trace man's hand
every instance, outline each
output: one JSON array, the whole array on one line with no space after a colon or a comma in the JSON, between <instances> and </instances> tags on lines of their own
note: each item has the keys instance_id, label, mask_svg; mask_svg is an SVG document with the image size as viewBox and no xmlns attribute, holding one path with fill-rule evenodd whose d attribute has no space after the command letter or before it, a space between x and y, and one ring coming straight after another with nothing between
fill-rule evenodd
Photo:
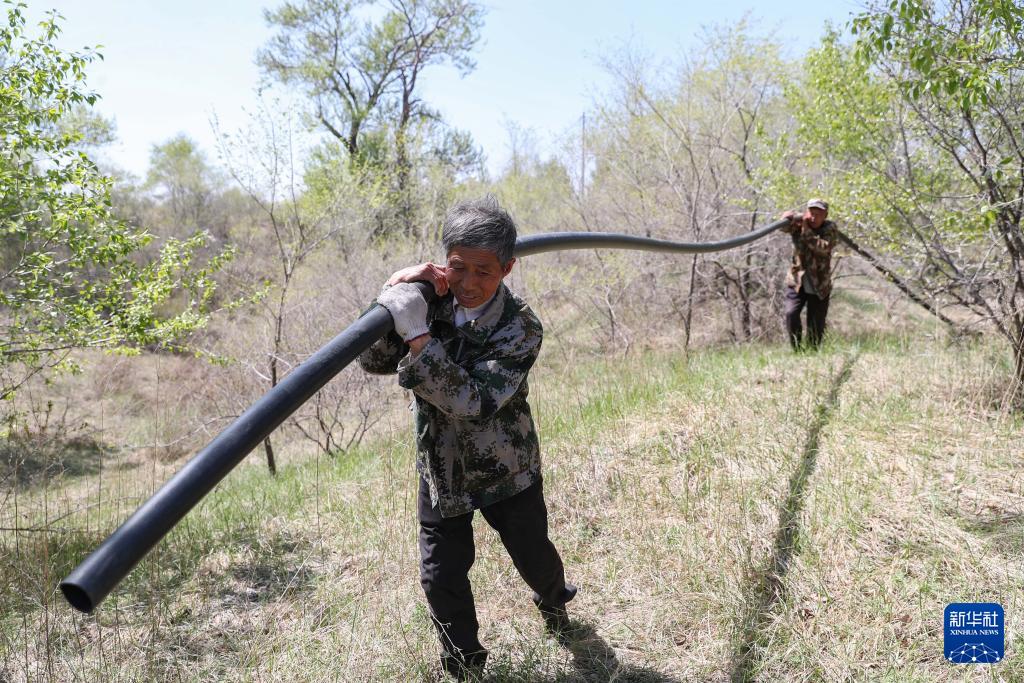
<instances>
[{"instance_id":1,"label":"man's hand","mask_svg":"<svg viewBox=\"0 0 1024 683\"><path fill-rule=\"evenodd\" d=\"M792 210L786 210L782 215L782 219L789 221L792 226L799 226L803 221L803 216Z\"/></svg>"},{"instance_id":2,"label":"man's hand","mask_svg":"<svg viewBox=\"0 0 1024 683\"><path fill-rule=\"evenodd\" d=\"M408 267L398 271L391 275L386 284L391 285L421 281L425 281L432 284L438 296L443 296L447 293L449 285L445 276L445 271L444 267L428 262L414 266Z\"/></svg>"},{"instance_id":3,"label":"man's hand","mask_svg":"<svg viewBox=\"0 0 1024 683\"><path fill-rule=\"evenodd\" d=\"M429 334L425 334L409 340L408 343L412 357L416 357L433 337Z\"/></svg>"},{"instance_id":4,"label":"man's hand","mask_svg":"<svg viewBox=\"0 0 1024 683\"><path fill-rule=\"evenodd\" d=\"M396 332L407 342L428 333L428 327L426 322L427 304L416 285L405 282L401 282L384 290L377 298L377 303L386 308L392 316Z\"/></svg>"}]
</instances>

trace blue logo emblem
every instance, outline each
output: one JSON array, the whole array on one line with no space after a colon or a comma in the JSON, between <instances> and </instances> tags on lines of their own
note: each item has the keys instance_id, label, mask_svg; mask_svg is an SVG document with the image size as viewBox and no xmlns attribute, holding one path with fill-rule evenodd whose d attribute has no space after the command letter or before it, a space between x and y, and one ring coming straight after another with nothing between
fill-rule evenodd
<instances>
[{"instance_id":1,"label":"blue logo emblem","mask_svg":"<svg viewBox=\"0 0 1024 683\"><path fill-rule=\"evenodd\" d=\"M944 651L946 660L958 664L993 664L1002 660L1004 655L1004 640L1005 628L1003 607L996 603L951 603L944 610Z\"/></svg>"}]
</instances>

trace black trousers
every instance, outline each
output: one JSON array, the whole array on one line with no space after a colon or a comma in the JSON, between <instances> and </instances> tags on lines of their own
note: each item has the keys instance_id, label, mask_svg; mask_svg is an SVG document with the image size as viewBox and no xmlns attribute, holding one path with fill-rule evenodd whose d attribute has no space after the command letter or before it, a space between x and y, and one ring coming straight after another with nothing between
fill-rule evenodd
<instances>
[{"instance_id":1,"label":"black trousers","mask_svg":"<svg viewBox=\"0 0 1024 683\"><path fill-rule=\"evenodd\" d=\"M437 629L445 652L443 656L461 659L467 654L485 652L478 638L479 627L468 573L475 559L472 522L474 513L470 512L456 517L442 518L439 509L431 506L429 490L424 479L419 476L418 513L420 526L421 582L430 610L433 623ZM565 603L565 578L562 560L548 536L546 508L541 481L519 493L479 510L490 526L497 531L516 568L529 587L539 595L545 604L559 606Z\"/></svg>"},{"instance_id":2,"label":"black trousers","mask_svg":"<svg viewBox=\"0 0 1024 683\"><path fill-rule=\"evenodd\" d=\"M784 300L785 308L785 321L790 341L794 349L800 349L802 341L802 331L801 314L806 305L807 312L808 344L811 348L817 348L821 343L826 327L826 320L829 304L829 298L822 298L804 291L787 286L785 290Z\"/></svg>"}]
</instances>

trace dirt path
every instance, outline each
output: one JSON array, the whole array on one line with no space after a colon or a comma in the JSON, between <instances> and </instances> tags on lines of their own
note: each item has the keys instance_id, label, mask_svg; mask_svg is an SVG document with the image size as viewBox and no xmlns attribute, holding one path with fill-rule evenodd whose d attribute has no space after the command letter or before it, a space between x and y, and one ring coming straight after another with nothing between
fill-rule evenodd
<instances>
[{"instance_id":1,"label":"dirt path","mask_svg":"<svg viewBox=\"0 0 1024 683\"><path fill-rule=\"evenodd\" d=\"M799 463L789 479L788 494L779 508L778 524L771 553L763 569L756 573L756 579L748 589L750 596L748 612L743 615L739 638L731 667L731 681L742 682L752 679L757 656L756 646L764 621L785 590L785 579L795 552L800 523L800 515L805 506L807 487L810 477L814 474L819 454L822 432L829 423L838 405L840 391L850 377L859 354L855 353L845 357L842 365L832 380L828 393L816 407Z\"/></svg>"}]
</instances>

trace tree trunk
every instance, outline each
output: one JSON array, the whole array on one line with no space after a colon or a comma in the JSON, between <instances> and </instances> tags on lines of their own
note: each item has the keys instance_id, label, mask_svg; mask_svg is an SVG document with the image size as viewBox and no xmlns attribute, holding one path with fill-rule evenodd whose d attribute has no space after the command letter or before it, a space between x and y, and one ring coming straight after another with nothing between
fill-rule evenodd
<instances>
[{"instance_id":1,"label":"tree trunk","mask_svg":"<svg viewBox=\"0 0 1024 683\"><path fill-rule=\"evenodd\" d=\"M748 342L753 338L752 292L752 280L751 273L753 265L751 249L746 246L744 258L745 267L740 270L738 278L738 285L742 302L741 319L741 325L743 337L743 341ZM756 209L751 216L749 232L756 230L759 214Z\"/></svg>"},{"instance_id":2,"label":"tree trunk","mask_svg":"<svg viewBox=\"0 0 1024 683\"><path fill-rule=\"evenodd\" d=\"M839 240L867 261L873 268L884 276L913 301L938 318L955 331L959 329L958 325L929 303L914 292L905 281L893 271L882 264L878 258L853 241L850 237L841 231L837 231Z\"/></svg>"},{"instance_id":3,"label":"tree trunk","mask_svg":"<svg viewBox=\"0 0 1024 683\"><path fill-rule=\"evenodd\" d=\"M269 472L276 477L276 463L274 451L272 445L271 440L268 436L264 441L264 446Z\"/></svg>"},{"instance_id":4,"label":"tree trunk","mask_svg":"<svg viewBox=\"0 0 1024 683\"><path fill-rule=\"evenodd\" d=\"M268 469L271 475L276 475L276 464L275 455L269 435L264 441L264 448L266 455ZM272 357L271 366L271 390L277 385L277 353L275 348L275 352Z\"/></svg>"},{"instance_id":5,"label":"tree trunk","mask_svg":"<svg viewBox=\"0 0 1024 683\"><path fill-rule=\"evenodd\" d=\"M274 452L269 435L264 441L264 448L266 455L268 469L271 475L276 475L276 464ZM271 390L277 385L277 369L276 364L277 356L275 351L271 364Z\"/></svg>"},{"instance_id":6,"label":"tree trunk","mask_svg":"<svg viewBox=\"0 0 1024 683\"><path fill-rule=\"evenodd\" d=\"M283 326L284 306L290 282L291 272L286 266L283 286L275 322L275 332L274 345L270 361L270 388L273 389L278 384L278 360L283 338ZM276 460L269 435L264 441L264 447L266 455L268 468L271 475L276 475Z\"/></svg>"},{"instance_id":7,"label":"tree trunk","mask_svg":"<svg viewBox=\"0 0 1024 683\"><path fill-rule=\"evenodd\" d=\"M687 305L684 323L684 353L688 353L688 349L691 337L691 328L693 307L694 295L694 284L698 255L694 254L692 258L687 299Z\"/></svg>"},{"instance_id":8,"label":"tree trunk","mask_svg":"<svg viewBox=\"0 0 1024 683\"><path fill-rule=\"evenodd\" d=\"M408 157L407 140L407 134L408 126L411 120L413 106L412 95L415 85L419 67L415 65L410 76L403 74L401 79L403 88L402 107L396 134L396 155L398 186L399 217L401 224L403 237L413 237L415 230L413 223L413 216L411 192L411 164Z\"/></svg>"},{"instance_id":9,"label":"tree trunk","mask_svg":"<svg viewBox=\"0 0 1024 683\"><path fill-rule=\"evenodd\" d=\"M1014 351L1015 371L1011 393L1011 403L1017 410L1024 410L1024 325L1019 324L1015 326L1016 341Z\"/></svg>"},{"instance_id":10,"label":"tree trunk","mask_svg":"<svg viewBox=\"0 0 1024 683\"><path fill-rule=\"evenodd\" d=\"M752 319L749 269L750 265L749 252L747 258L747 267L739 272L738 283L741 300L741 324L742 338L744 342L750 341L752 337Z\"/></svg>"},{"instance_id":11,"label":"tree trunk","mask_svg":"<svg viewBox=\"0 0 1024 683\"><path fill-rule=\"evenodd\" d=\"M403 236L408 237L414 236L415 230L413 223L413 215L410 183L411 177L410 161L408 157L407 142L404 127L398 131L396 138L396 151L398 206L398 212Z\"/></svg>"}]
</instances>

